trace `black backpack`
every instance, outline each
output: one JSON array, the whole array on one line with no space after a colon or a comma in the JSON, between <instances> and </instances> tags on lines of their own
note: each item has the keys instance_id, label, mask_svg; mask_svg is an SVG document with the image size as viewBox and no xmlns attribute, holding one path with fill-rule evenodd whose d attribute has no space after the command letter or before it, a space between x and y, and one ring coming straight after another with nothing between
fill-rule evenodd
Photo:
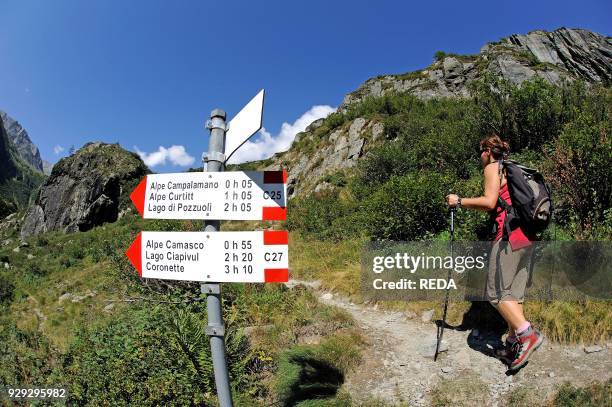
<instances>
[{"instance_id":1,"label":"black backpack","mask_svg":"<svg viewBox=\"0 0 612 407\"><path fill-rule=\"evenodd\" d=\"M553 216L553 205L551 191L549 184L545 182L544 177L537 170L525 167L512 160L500 160L500 173L505 170L508 188L512 205L508 205L500 196L498 200L499 205L507 212L504 224L503 238L507 240L509 233L518 227L531 239L535 240L539 234L547 228Z\"/></svg>"}]
</instances>

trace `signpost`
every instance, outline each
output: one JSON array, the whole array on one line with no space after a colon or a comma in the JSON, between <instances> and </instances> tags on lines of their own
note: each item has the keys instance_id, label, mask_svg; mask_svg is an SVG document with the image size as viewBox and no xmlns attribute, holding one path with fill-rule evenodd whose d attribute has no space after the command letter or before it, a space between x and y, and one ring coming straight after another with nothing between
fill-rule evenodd
<instances>
[{"instance_id":1,"label":"signpost","mask_svg":"<svg viewBox=\"0 0 612 407\"><path fill-rule=\"evenodd\" d=\"M139 213L146 219L208 219L231 220L286 220L286 182L287 176L285 171L237 172L204 173L200 172L146 175L130 196Z\"/></svg>"},{"instance_id":2,"label":"signpost","mask_svg":"<svg viewBox=\"0 0 612 407\"><path fill-rule=\"evenodd\" d=\"M225 164L233 153L262 127L264 90L261 90L235 117L227 127L225 111L214 109L206 126L210 130L209 151L203 158L206 164L206 172L146 175L130 196L139 213L146 219L205 219L205 227L203 232L141 232L125 253L142 278L152 278L203 282L201 289L207 296L208 324L205 331L210 338L211 352L218 398L221 407L233 407L227 367L224 337L225 331L222 314L220 282L287 282L289 277L288 268L288 233L283 231L219 232L220 220L286 220L286 185L287 175L285 171L241 172L223 172Z\"/></svg>"}]
</instances>

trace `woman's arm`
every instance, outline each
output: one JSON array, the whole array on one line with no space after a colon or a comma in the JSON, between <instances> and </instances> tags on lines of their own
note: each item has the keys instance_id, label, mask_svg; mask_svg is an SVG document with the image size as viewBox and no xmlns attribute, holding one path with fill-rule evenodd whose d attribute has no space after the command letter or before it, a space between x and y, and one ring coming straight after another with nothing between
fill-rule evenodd
<instances>
[{"instance_id":1,"label":"woman's arm","mask_svg":"<svg viewBox=\"0 0 612 407\"><path fill-rule=\"evenodd\" d=\"M492 211L497 205L500 183L497 163L491 163L486 166L484 170L484 195L479 197L471 198L461 198L461 207L485 211ZM458 195L452 194L446 197L449 207L455 207L458 202Z\"/></svg>"}]
</instances>

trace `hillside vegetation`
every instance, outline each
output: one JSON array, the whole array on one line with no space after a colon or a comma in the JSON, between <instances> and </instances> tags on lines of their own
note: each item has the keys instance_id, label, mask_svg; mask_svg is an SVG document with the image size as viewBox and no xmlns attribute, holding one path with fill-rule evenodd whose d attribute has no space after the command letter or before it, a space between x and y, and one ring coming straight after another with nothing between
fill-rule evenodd
<instances>
[{"instance_id":1,"label":"hillside vegetation","mask_svg":"<svg viewBox=\"0 0 612 407\"><path fill-rule=\"evenodd\" d=\"M384 122L386 142L380 144L361 159L356 171L344 170L328 176L327 180L336 186L331 190L290 200L288 228L319 239L341 240L347 236L366 236L373 239L404 240L417 240L437 237L448 229L444 197L452 191L466 197L481 193L481 169L477 150L479 141L488 134L496 133L509 142L512 150L511 158L541 170L552 185L556 209L555 220L559 234L580 239L608 239L612 236L611 185L612 142L610 135L612 108L612 92L609 88L588 86L579 80L559 87L538 79L515 85L503 80L490 77L472 84L470 99L420 100L407 92L367 98L361 103L349 106L346 112L333 113L321 125L330 131L357 117L377 117ZM485 237L480 227L485 223L486 215L463 211L457 238L474 240Z\"/></svg>"},{"instance_id":2,"label":"hillside vegetation","mask_svg":"<svg viewBox=\"0 0 612 407\"><path fill-rule=\"evenodd\" d=\"M133 215L127 215L117 222L98 227L86 232L67 234L56 232L42 234L20 243L16 231L2 233L2 240L10 242L0 247L0 385L45 386L69 384L68 405L215 405L216 397L208 337L203 334L207 323L205 296L201 294L199 284L140 279L123 253L140 230L201 230L200 222L145 221ZM350 318L342 311L318 303L316 297L304 287L290 290L281 284L223 284L223 306L230 373L236 405L269 405L287 400L298 401L336 393L345 374L358 363L362 340ZM329 370L337 377L334 385L328 384ZM271 225L242 225L242 230Z\"/></svg>"}]
</instances>

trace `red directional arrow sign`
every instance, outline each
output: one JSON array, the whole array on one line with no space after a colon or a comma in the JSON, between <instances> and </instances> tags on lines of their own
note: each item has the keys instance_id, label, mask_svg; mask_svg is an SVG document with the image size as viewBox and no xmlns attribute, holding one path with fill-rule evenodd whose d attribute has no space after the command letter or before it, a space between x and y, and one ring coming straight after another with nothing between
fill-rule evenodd
<instances>
[{"instance_id":1,"label":"red directional arrow sign","mask_svg":"<svg viewBox=\"0 0 612 407\"><path fill-rule=\"evenodd\" d=\"M287 171L237 172L202 172L147 175L134 190L130 197L136 208L143 218L158 219L204 219L227 220L286 220L286 189Z\"/></svg>"},{"instance_id":2,"label":"red directional arrow sign","mask_svg":"<svg viewBox=\"0 0 612 407\"><path fill-rule=\"evenodd\" d=\"M138 235L126 253L133 266L137 269L141 277L176 280L223 282L287 282L289 277L288 268L288 231L222 232L143 232Z\"/></svg>"}]
</instances>

